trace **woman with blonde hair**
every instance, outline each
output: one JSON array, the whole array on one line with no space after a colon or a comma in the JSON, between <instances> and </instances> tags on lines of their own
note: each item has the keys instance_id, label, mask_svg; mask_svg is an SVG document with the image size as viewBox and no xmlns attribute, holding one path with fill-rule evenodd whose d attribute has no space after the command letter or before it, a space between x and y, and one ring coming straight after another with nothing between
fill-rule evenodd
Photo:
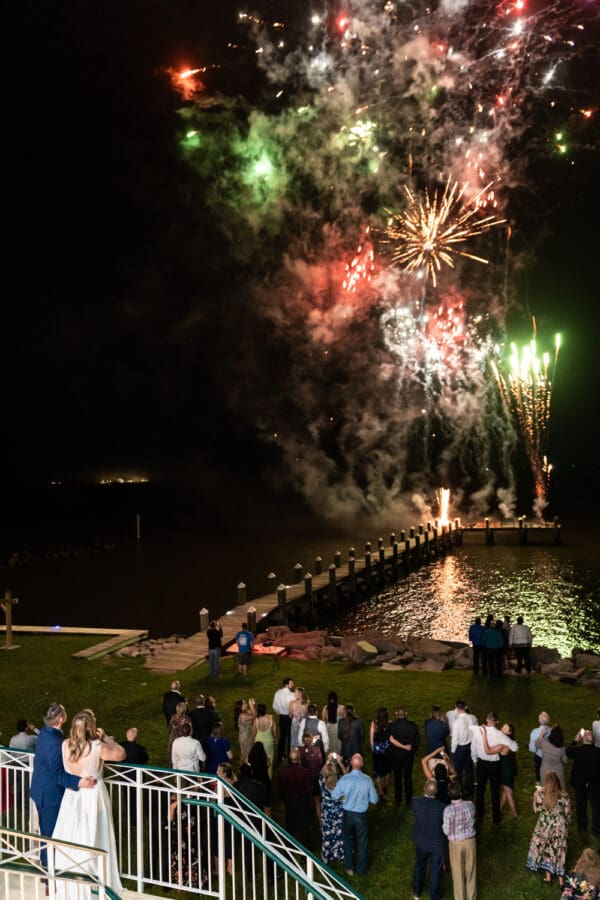
<instances>
[{"instance_id":1,"label":"woman with blonde hair","mask_svg":"<svg viewBox=\"0 0 600 900\"><path fill-rule=\"evenodd\" d=\"M309 698L305 689L298 686L295 690L296 699L290 702L289 707L289 716L291 720L290 743L290 749L301 746L300 735L303 730L304 722L308 715Z\"/></svg>"},{"instance_id":2,"label":"woman with blonde hair","mask_svg":"<svg viewBox=\"0 0 600 900\"><path fill-rule=\"evenodd\" d=\"M567 874L561 900L597 900L600 896L600 857L597 851L591 848L585 848L572 870Z\"/></svg>"},{"instance_id":3,"label":"woman with blonde hair","mask_svg":"<svg viewBox=\"0 0 600 900\"><path fill-rule=\"evenodd\" d=\"M334 752L328 754L327 759L321 770L319 777L319 785L321 793L321 823L322 843L321 858L327 864L344 858L342 827L343 813L342 802L332 799L331 793L341 775L347 774L347 770L338 753Z\"/></svg>"},{"instance_id":4,"label":"woman with blonde hair","mask_svg":"<svg viewBox=\"0 0 600 900\"><path fill-rule=\"evenodd\" d=\"M535 872L544 872L544 881L551 884L553 876L558 876L559 885L562 889L564 883L565 865L568 831L568 824L571 812L571 807L568 795L561 787L559 776L552 770L545 775L543 786L535 791L533 801L533 809L539 816L530 843L526 867Z\"/></svg>"},{"instance_id":5,"label":"woman with blonde hair","mask_svg":"<svg viewBox=\"0 0 600 900\"><path fill-rule=\"evenodd\" d=\"M172 746L173 742L176 738L184 736L184 732L182 729L183 723L188 723L193 728L193 724L190 717L187 712L187 703L184 701L179 701L176 706L175 712L171 717L169 721L169 729L167 755L167 766L172 767Z\"/></svg>"},{"instance_id":6,"label":"woman with blonde hair","mask_svg":"<svg viewBox=\"0 0 600 900\"><path fill-rule=\"evenodd\" d=\"M118 868L117 854L110 799L102 777L104 761L120 762L126 757L125 749L97 725L93 710L85 709L73 717L69 736L63 743L62 749L64 769L75 776L96 779L95 787L87 790L65 791L52 837L58 840L84 845L107 851L106 866L106 885L119 895L122 891ZM73 869L73 862L78 863L79 871L97 878L96 861L89 858L89 854L72 849L67 856L58 849L55 856L56 869ZM91 896L91 888L58 880L56 895L61 900L80 900Z\"/></svg>"}]
</instances>

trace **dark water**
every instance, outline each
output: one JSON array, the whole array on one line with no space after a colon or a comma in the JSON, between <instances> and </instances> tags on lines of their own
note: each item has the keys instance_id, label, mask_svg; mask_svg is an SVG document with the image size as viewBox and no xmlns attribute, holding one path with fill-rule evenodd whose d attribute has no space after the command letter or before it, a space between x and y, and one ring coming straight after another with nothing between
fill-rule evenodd
<instances>
[{"instance_id":1,"label":"dark water","mask_svg":"<svg viewBox=\"0 0 600 900\"><path fill-rule=\"evenodd\" d=\"M340 618L340 631L351 633L372 627L403 636L430 636L435 638L465 641L469 625L475 615L486 616L489 611L500 617L510 613L513 623L521 613L534 633L535 643L556 648L567 656L575 645L600 652L600 562L597 552L599 534L587 525L579 526L574 522L566 527L562 546L464 546L438 562L410 574L378 596L359 603Z\"/></svg>"},{"instance_id":2,"label":"dark water","mask_svg":"<svg viewBox=\"0 0 600 900\"><path fill-rule=\"evenodd\" d=\"M358 524L351 537L289 502L248 503L224 514L179 495L171 497L141 485L137 488L67 490L43 499L30 497L0 535L0 590L10 589L21 601L14 611L14 624L35 624L150 628L152 635L187 634L198 629L198 612L202 607L219 616L236 603L238 581L246 582L249 599L267 592L267 575L273 570L283 583L292 583L294 563L300 562L306 571L314 571L314 557L321 554L325 569L338 549L345 558L350 545L362 554L364 540L388 535L385 528L371 533ZM567 653L575 645L600 651L600 530L596 524L571 521L564 523L562 546L465 546L444 559L410 574L378 596L341 610L335 630L351 633L373 626L388 633L465 640L469 622L475 614L524 615L537 641ZM136 543L136 510L141 510L142 540ZM396 524L398 531L417 522Z\"/></svg>"}]
</instances>

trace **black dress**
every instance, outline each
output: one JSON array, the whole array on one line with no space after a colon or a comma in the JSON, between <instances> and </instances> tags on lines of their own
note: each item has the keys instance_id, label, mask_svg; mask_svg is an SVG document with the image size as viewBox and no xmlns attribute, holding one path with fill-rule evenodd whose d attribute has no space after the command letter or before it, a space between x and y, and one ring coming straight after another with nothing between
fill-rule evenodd
<instances>
[{"instance_id":1,"label":"black dress","mask_svg":"<svg viewBox=\"0 0 600 900\"><path fill-rule=\"evenodd\" d=\"M514 787L514 783L517 772L517 763L516 754L512 749L509 753L500 757L501 765L501 784L512 789Z\"/></svg>"}]
</instances>

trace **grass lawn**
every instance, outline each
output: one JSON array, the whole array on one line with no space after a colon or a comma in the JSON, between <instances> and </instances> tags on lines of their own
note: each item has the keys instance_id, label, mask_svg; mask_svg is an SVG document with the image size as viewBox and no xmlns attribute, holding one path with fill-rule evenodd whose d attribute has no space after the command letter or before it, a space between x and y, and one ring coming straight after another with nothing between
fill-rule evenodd
<instances>
[{"instance_id":1,"label":"grass lawn","mask_svg":"<svg viewBox=\"0 0 600 900\"><path fill-rule=\"evenodd\" d=\"M539 710L548 709L554 724L560 723L569 742L579 727L589 727L599 702L597 690L557 684L537 676L492 681L456 670L440 673L390 672L338 663L319 664L283 660L280 669L273 670L271 660L256 659L246 680L236 677L232 660L222 662L222 676L217 683L208 682L206 665L179 673L183 692L190 702L199 691L213 694L235 751L238 737L232 731L234 700L251 696L270 707L274 691L289 673L321 709L329 689L337 689L341 702L353 702L368 734L368 725L378 705L386 705L389 710L402 703L421 729L432 703L450 710L458 696L466 700L481 722L489 708L497 711L501 720L513 721L520 746L515 794L519 818L505 818L499 826L492 826L489 808L478 836L478 883L480 900L531 899L559 896L558 887L549 888L525 868L528 844L535 822L531 805L534 783L533 759L528 750L529 731L536 725ZM161 709L162 695L172 679L144 669L142 660L110 657L94 662L73 659L71 653L95 642L95 638L62 635L34 636L18 634L19 649L0 653L0 730L6 745L19 718L26 718L40 726L42 712L54 698L65 704L69 715L86 706L95 710L99 724L121 741L127 728L136 724L153 765L165 765L166 731ZM411 874L414 852L410 839L411 815L405 808L398 810L390 799L373 810L370 819L370 873L366 876L349 879L366 897L381 900L411 896ZM573 863L586 844L572 821L567 864ZM414 774L416 791L423 782L417 763ZM315 824L313 850L319 853L318 832ZM450 875L446 879L446 898L452 897ZM276 818L282 820L280 807L276 802L272 808ZM366 753L366 771L370 772L370 755ZM598 847L598 838L589 837L592 846Z\"/></svg>"}]
</instances>

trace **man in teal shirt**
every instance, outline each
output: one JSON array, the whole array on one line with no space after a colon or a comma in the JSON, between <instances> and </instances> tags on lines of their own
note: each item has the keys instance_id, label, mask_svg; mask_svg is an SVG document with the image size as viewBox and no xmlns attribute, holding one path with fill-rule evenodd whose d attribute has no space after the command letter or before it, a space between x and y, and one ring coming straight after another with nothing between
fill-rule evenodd
<instances>
[{"instance_id":1,"label":"man in teal shirt","mask_svg":"<svg viewBox=\"0 0 600 900\"><path fill-rule=\"evenodd\" d=\"M351 759L351 771L339 779L333 790L331 795L334 800L342 799L343 811L342 829L344 853L344 865L346 874L354 875L353 865L354 845L356 841L357 874L365 874L367 870L368 836L368 811L369 803L377 804L378 796L372 779L361 771L363 766L363 757L359 754L354 754Z\"/></svg>"}]
</instances>

